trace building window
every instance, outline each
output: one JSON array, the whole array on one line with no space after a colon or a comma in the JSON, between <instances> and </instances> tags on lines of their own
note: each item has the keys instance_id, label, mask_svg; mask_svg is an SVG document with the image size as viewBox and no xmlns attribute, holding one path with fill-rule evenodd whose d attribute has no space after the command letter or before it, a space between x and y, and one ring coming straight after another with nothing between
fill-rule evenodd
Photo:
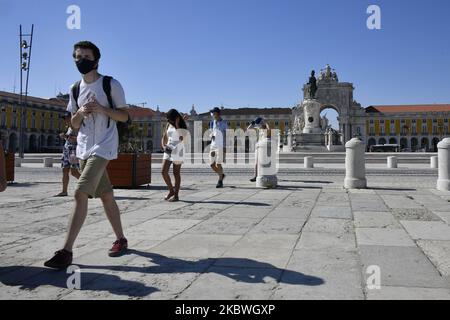
<instances>
[{"instance_id":1,"label":"building window","mask_svg":"<svg viewBox=\"0 0 450 320\"><path fill-rule=\"evenodd\" d=\"M374 127L370 127L369 130L369 134L373 136L374 134L375 136L375 131Z\"/></svg>"}]
</instances>

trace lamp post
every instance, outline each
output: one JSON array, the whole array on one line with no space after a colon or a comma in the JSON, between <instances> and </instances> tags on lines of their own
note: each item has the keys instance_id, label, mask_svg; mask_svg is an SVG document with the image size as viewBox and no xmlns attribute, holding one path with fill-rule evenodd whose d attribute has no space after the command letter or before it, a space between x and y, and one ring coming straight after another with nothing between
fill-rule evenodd
<instances>
[{"instance_id":1,"label":"lamp post","mask_svg":"<svg viewBox=\"0 0 450 320\"><path fill-rule=\"evenodd\" d=\"M20 98L19 102L20 106L20 116L21 114L20 122L19 155L22 159L24 158L25 144L26 107L27 105L28 89L30 69L31 61L31 56L33 40L34 30L34 23L31 28L31 34L24 34L22 31L22 25L20 25L20 90Z\"/></svg>"}]
</instances>

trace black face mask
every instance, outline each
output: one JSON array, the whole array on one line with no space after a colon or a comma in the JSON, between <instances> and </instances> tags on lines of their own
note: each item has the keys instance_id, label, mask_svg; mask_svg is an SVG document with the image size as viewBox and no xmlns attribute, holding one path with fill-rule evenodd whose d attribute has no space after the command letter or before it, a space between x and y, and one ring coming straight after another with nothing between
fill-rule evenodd
<instances>
[{"instance_id":1,"label":"black face mask","mask_svg":"<svg viewBox=\"0 0 450 320\"><path fill-rule=\"evenodd\" d=\"M88 59L83 58L77 61L76 60L76 65L80 73L85 75L95 69L97 62L97 61L88 60Z\"/></svg>"}]
</instances>

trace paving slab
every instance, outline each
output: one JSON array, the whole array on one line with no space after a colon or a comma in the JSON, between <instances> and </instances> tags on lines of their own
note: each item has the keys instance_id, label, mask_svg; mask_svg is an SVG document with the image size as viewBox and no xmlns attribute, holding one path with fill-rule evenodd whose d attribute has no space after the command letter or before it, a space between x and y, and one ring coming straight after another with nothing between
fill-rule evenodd
<instances>
[{"instance_id":1,"label":"paving slab","mask_svg":"<svg viewBox=\"0 0 450 320\"><path fill-rule=\"evenodd\" d=\"M420 249L416 247L401 247L379 246L359 246L358 250L360 254L364 273L366 273L367 268L371 266L379 266L381 273L381 286L419 287L430 288L450 288L450 284L449 280L441 276L434 266Z\"/></svg>"},{"instance_id":2,"label":"paving slab","mask_svg":"<svg viewBox=\"0 0 450 320\"><path fill-rule=\"evenodd\" d=\"M406 287L400 287L384 286L379 290L371 290L367 292L367 300L386 300L390 301L395 300L450 300L450 289L445 289Z\"/></svg>"},{"instance_id":3,"label":"paving slab","mask_svg":"<svg viewBox=\"0 0 450 320\"><path fill-rule=\"evenodd\" d=\"M392 214L388 212L366 211L353 211L354 219L354 224L356 228L373 228L394 229L398 229L402 228L401 226Z\"/></svg>"},{"instance_id":4,"label":"paving slab","mask_svg":"<svg viewBox=\"0 0 450 320\"><path fill-rule=\"evenodd\" d=\"M412 238L416 240L450 240L450 226L445 223L441 221L401 221L401 223Z\"/></svg>"},{"instance_id":5,"label":"paving slab","mask_svg":"<svg viewBox=\"0 0 450 320\"><path fill-rule=\"evenodd\" d=\"M450 277L450 241L421 240L418 240L417 243L418 245L428 257L432 263L436 266L441 275L445 276Z\"/></svg>"},{"instance_id":6,"label":"paving slab","mask_svg":"<svg viewBox=\"0 0 450 320\"><path fill-rule=\"evenodd\" d=\"M357 242L358 246L379 246L410 247L416 247L415 243L403 229L394 229L372 228L355 228Z\"/></svg>"}]
</instances>

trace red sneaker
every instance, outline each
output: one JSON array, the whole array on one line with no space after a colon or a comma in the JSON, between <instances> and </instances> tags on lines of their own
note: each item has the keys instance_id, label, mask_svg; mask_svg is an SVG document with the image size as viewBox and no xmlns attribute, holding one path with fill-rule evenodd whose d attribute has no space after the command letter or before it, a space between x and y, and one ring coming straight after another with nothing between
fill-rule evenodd
<instances>
[{"instance_id":1,"label":"red sneaker","mask_svg":"<svg viewBox=\"0 0 450 320\"><path fill-rule=\"evenodd\" d=\"M128 243L127 239L123 238L119 240L117 240L113 243L113 247L109 250L109 256L112 257L117 257L122 255L127 251L128 247Z\"/></svg>"}]
</instances>

